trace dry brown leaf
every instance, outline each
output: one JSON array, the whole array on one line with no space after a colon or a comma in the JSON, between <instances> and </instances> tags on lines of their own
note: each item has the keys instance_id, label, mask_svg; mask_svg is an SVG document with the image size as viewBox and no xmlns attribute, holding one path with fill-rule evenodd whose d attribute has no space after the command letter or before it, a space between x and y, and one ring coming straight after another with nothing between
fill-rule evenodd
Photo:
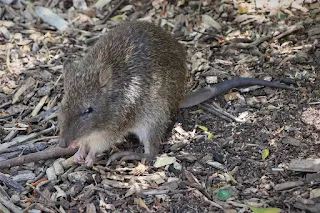
<instances>
[{"instance_id":1,"label":"dry brown leaf","mask_svg":"<svg viewBox=\"0 0 320 213\"><path fill-rule=\"evenodd\" d=\"M130 170L130 174L136 175L140 175L144 173L145 173L145 172L148 168L148 166L143 164L140 162L139 162L137 167L135 167L131 172Z\"/></svg>"},{"instance_id":2,"label":"dry brown leaf","mask_svg":"<svg viewBox=\"0 0 320 213\"><path fill-rule=\"evenodd\" d=\"M150 212L150 210L144 202L140 197L137 197L136 200L138 205L139 205L145 209L149 212Z\"/></svg>"},{"instance_id":3,"label":"dry brown leaf","mask_svg":"<svg viewBox=\"0 0 320 213\"><path fill-rule=\"evenodd\" d=\"M231 101L234 100L239 99L240 95L241 96L239 92L231 92L233 93L229 93L224 95L224 99L227 101Z\"/></svg>"}]
</instances>

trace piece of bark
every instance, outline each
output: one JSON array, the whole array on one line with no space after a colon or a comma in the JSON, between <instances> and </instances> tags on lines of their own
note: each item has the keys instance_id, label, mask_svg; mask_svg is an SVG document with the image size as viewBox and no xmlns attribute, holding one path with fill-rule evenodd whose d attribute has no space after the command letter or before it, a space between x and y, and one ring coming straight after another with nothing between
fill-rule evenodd
<instances>
[{"instance_id":1,"label":"piece of bark","mask_svg":"<svg viewBox=\"0 0 320 213\"><path fill-rule=\"evenodd\" d=\"M291 161L288 167L289 170L304 172L320 172L320 159L295 159Z\"/></svg>"},{"instance_id":2,"label":"piece of bark","mask_svg":"<svg viewBox=\"0 0 320 213\"><path fill-rule=\"evenodd\" d=\"M293 181L291 182L287 182L275 185L275 187L274 187L276 191L279 191L293 188L299 186L303 185L305 183L301 181Z\"/></svg>"},{"instance_id":3,"label":"piece of bark","mask_svg":"<svg viewBox=\"0 0 320 213\"><path fill-rule=\"evenodd\" d=\"M310 174L306 174L306 181L309 182L320 182L320 173L308 173Z\"/></svg>"},{"instance_id":4,"label":"piece of bark","mask_svg":"<svg viewBox=\"0 0 320 213\"><path fill-rule=\"evenodd\" d=\"M13 180L11 179L13 178L7 177L4 175L0 173L0 182L4 183L10 188L12 188L20 192L23 190L23 186L19 183Z\"/></svg>"}]
</instances>

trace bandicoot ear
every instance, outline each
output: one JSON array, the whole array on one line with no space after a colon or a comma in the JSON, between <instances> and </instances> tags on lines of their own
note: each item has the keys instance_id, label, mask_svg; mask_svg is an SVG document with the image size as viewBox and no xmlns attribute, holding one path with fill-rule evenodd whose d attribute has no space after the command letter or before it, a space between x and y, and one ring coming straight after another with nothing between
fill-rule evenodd
<instances>
[{"instance_id":1,"label":"bandicoot ear","mask_svg":"<svg viewBox=\"0 0 320 213\"><path fill-rule=\"evenodd\" d=\"M99 76L99 82L101 87L103 87L110 88L112 85L112 68L113 67L109 66L105 68L100 71Z\"/></svg>"}]
</instances>

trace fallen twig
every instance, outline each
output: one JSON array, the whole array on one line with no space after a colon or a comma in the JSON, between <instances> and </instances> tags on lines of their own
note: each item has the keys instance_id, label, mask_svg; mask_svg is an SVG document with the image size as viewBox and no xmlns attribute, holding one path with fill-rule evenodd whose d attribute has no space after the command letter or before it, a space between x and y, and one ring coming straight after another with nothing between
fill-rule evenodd
<instances>
[{"instance_id":1,"label":"fallen twig","mask_svg":"<svg viewBox=\"0 0 320 213\"><path fill-rule=\"evenodd\" d=\"M278 40L284 37L285 36L286 36L293 33L293 32L304 29L304 26L302 25L296 25L291 27L286 31L273 38L273 41Z\"/></svg>"},{"instance_id":2,"label":"fallen twig","mask_svg":"<svg viewBox=\"0 0 320 213\"><path fill-rule=\"evenodd\" d=\"M110 17L114 14L116 10L118 10L121 5L125 2L125 0L121 0L118 4L113 7L112 9L105 17L101 22L101 24L102 24L109 20Z\"/></svg>"},{"instance_id":3,"label":"fallen twig","mask_svg":"<svg viewBox=\"0 0 320 213\"><path fill-rule=\"evenodd\" d=\"M11 188L13 188L20 192L23 190L23 186L17 182L8 177L7 177L4 175L0 173L0 182L4 183Z\"/></svg>"},{"instance_id":4,"label":"fallen twig","mask_svg":"<svg viewBox=\"0 0 320 213\"><path fill-rule=\"evenodd\" d=\"M5 206L0 203L0 212L5 213L10 213L10 212Z\"/></svg>"},{"instance_id":5,"label":"fallen twig","mask_svg":"<svg viewBox=\"0 0 320 213\"><path fill-rule=\"evenodd\" d=\"M27 213L31 211L30 210L34 209L41 210L41 212L54 213L55 211L43 206L42 204L38 203L34 203L32 204L25 209L24 208L23 213ZM60 210L59 212L61 212Z\"/></svg>"},{"instance_id":6,"label":"fallen twig","mask_svg":"<svg viewBox=\"0 0 320 213\"><path fill-rule=\"evenodd\" d=\"M14 213L21 213L21 209L20 209L9 200L0 193L0 203L1 203L6 207L12 211Z\"/></svg>"},{"instance_id":7,"label":"fallen twig","mask_svg":"<svg viewBox=\"0 0 320 213\"><path fill-rule=\"evenodd\" d=\"M7 148L11 147L17 144L23 143L34 138L39 136L43 134L46 134L50 132L55 129L55 127L52 123L52 126L50 128L42 130L42 131L36 133L32 133L26 137L21 140L17 140L13 139L11 142L7 142L2 144L0 144L0 153L4 152Z\"/></svg>"},{"instance_id":8,"label":"fallen twig","mask_svg":"<svg viewBox=\"0 0 320 213\"><path fill-rule=\"evenodd\" d=\"M251 51L254 55L263 56L263 54L259 51L258 46L265 41L269 40L273 37L269 35L267 36L265 36L261 37L254 41L250 43L232 43L228 45L224 48L222 52L224 52L228 49L232 48L241 49L251 50Z\"/></svg>"},{"instance_id":9,"label":"fallen twig","mask_svg":"<svg viewBox=\"0 0 320 213\"><path fill-rule=\"evenodd\" d=\"M270 39L271 39L271 36L264 36L260 38L259 38L256 40L250 43L233 43L228 45L227 48L231 48L246 49L251 49L256 47L261 44L261 43Z\"/></svg>"},{"instance_id":10,"label":"fallen twig","mask_svg":"<svg viewBox=\"0 0 320 213\"><path fill-rule=\"evenodd\" d=\"M218 108L219 107L208 105L210 104L201 104L200 107L201 108L208 111L209 112L218 116L230 122L235 121L241 123L245 123L245 121L238 118L223 110Z\"/></svg>"},{"instance_id":11,"label":"fallen twig","mask_svg":"<svg viewBox=\"0 0 320 213\"><path fill-rule=\"evenodd\" d=\"M23 165L24 164L37 161L50 159L53 158L57 158L65 156L70 156L74 154L77 150L78 149L68 148L61 148L57 146L56 147L50 148L46 150L21 156L11 159L3 161L0 162L0 169L9 168L13 166Z\"/></svg>"},{"instance_id":12,"label":"fallen twig","mask_svg":"<svg viewBox=\"0 0 320 213\"><path fill-rule=\"evenodd\" d=\"M17 146L11 147L5 150L2 151L4 152L0 152L1 153L9 153L19 151L19 152L23 152L25 154L31 153L39 151L41 151L47 148L49 144L46 142L37 142L39 143L35 143L25 144Z\"/></svg>"},{"instance_id":13,"label":"fallen twig","mask_svg":"<svg viewBox=\"0 0 320 213\"><path fill-rule=\"evenodd\" d=\"M320 104L320 101L316 102L311 102L307 104L309 105L316 105Z\"/></svg>"},{"instance_id":14,"label":"fallen twig","mask_svg":"<svg viewBox=\"0 0 320 213\"><path fill-rule=\"evenodd\" d=\"M232 119L229 118L224 115L214 107L210 106L210 107L205 106L204 104L200 104L199 107L200 108L204 110L209 112L210 113L219 117L229 122L232 122Z\"/></svg>"},{"instance_id":15,"label":"fallen twig","mask_svg":"<svg viewBox=\"0 0 320 213\"><path fill-rule=\"evenodd\" d=\"M195 188L193 192L199 196L206 202L211 205L216 207L220 209L222 209L224 208L220 205L209 199L198 190L196 189Z\"/></svg>"},{"instance_id":16,"label":"fallen twig","mask_svg":"<svg viewBox=\"0 0 320 213\"><path fill-rule=\"evenodd\" d=\"M39 190L31 184L27 183L27 185L33 189L37 193L45 200L47 206L53 207L56 211L57 212L61 212L49 198ZM51 211L47 208L41 205L41 207L42 207L46 209L50 211L48 212L53 212L55 211ZM38 203L37 205L39 205Z\"/></svg>"},{"instance_id":17,"label":"fallen twig","mask_svg":"<svg viewBox=\"0 0 320 213\"><path fill-rule=\"evenodd\" d=\"M19 114L18 112L15 113L7 115L1 116L0 117L1 120L4 119L2 120L10 118Z\"/></svg>"},{"instance_id":18,"label":"fallen twig","mask_svg":"<svg viewBox=\"0 0 320 213\"><path fill-rule=\"evenodd\" d=\"M83 43L87 44L89 44L93 43L98 40L101 36L102 35L97 35L99 36L94 36L84 41L86 42Z\"/></svg>"},{"instance_id":19,"label":"fallen twig","mask_svg":"<svg viewBox=\"0 0 320 213\"><path fill-rule=\"evenodd\" d=\"M1 105L0 104L0 109L4 108L8 106L12 105L12 101L10 101L5 103Z\"/></svg>"},{"instance_id":20,"label":"fallen twig","mask_svg":"<svg viewBox=\"0 0 320 213\"><path fill-rule=\"evenodd\" d=\"M277 68L280 69L280 68L285 62L289 61L295 57L295 56L290 55L288 56L282 60L279 64Z\"/></svg>"}]
</instances>

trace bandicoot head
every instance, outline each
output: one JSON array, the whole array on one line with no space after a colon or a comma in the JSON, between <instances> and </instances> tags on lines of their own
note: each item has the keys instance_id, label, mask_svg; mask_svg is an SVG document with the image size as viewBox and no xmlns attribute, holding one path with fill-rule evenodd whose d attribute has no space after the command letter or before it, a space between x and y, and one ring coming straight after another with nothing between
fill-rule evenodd
<instances>
[{"instance_id":1,"label":"bandicoot head","mask_svg":"<svg viewBox=\"0 0 320 213\"><path fill-rule=\"evenodd\" d=\"M77 142L81 142L86 139L91 135L103 135L103 133L106 129L106 127L112 125L112 118L116 108L116 106L112 101L112 68L108 66L102 67L97 67L97 63L85 64L78 62L74 62L66 61L64 65L64 96L60 108L59 120L60 134L60 147L67 147L72 143Z\"/></svg>"}]
</instances>

